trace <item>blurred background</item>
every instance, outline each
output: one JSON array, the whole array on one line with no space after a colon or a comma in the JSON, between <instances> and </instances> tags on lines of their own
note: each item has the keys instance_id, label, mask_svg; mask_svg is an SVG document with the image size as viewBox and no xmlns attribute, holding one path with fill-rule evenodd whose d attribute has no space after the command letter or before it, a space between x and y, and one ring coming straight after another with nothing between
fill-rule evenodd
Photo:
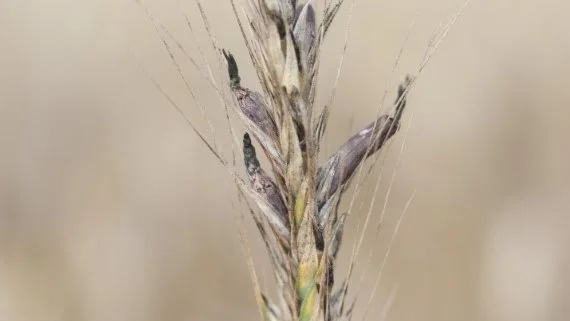
<instances>
[{"instance_id":1,"label":"blurred background","mask_svg":"<svg viewBox=\"0 0 570 321\"><path fill-rule=\"evenodd\" d=\"M218 84L226 79L194 1L145 1L155 23L135 1L96 0L4 0L0 2L0 262L0 320L27 321L75 320L100 321L257 320L258 315L239 237L241 211L231 179L151 81L150 74L197 125L230 159L233 145L221 101L202 74L209 65ZM350 251L368 210L372 219L359 255L351 294L360 293L354 319L381 319L395 294L387 320L454 321L458 320L533 321L567 320L570 316L569 238L570 214L570 63L570 24L566 18L570 6L554 0L472 0L422 73L410 97L402 131L396 136L356 198L337 278L345 276ZM408 73L414 74L439 26L461 7L462 1L357 0L347 32L350 0L342 9L324 47L318 101L321 105L329 99L347 34L348 46L336 93L324 153L328 155L350 135L373 120L385 100L383 111L388 111L399 79ZM234 51L246 86L259 88L228 1L202 1L217 43ZM154 26L162 24L202 67L198 72L173 44L173 50L200 104L191 96L163 46ZM262 284L271 285L267 262L249 216L243 220ZM372 290L397 223L412 196L374 295ZM378 221L385 207L385 222L379 230ZM403 45L403 53L395 69L395 60ZM193 31L188 28L183 14L188 15Z\"/></svg>"}]
</instances>

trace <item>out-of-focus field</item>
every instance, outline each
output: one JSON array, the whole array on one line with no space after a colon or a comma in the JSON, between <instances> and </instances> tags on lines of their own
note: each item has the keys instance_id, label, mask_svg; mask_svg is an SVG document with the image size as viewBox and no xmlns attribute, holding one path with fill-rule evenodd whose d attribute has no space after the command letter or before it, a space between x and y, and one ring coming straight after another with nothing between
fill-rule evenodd
<instances>
[{"instance_id":1,"label":"out-of-focus field","mask_svg":"<svg viewBox=\"0 0 570 321\"><path fill-rule=\"evenodd\" d=\"M217 145L231 156L231 138L220 101L205 79L176 51L184 72L216 130L213 134L172 64L145 12L134 1L8 0L0 2L0 304L0 321L115 321L254 320L258 317L238 235L239 209L231 179L146 76L143 67L169 92L210 140L215 135ZM387 320L408 321L544 321L567 320L570 316L569 238L570 216L570 23L567 18L570 6L559 1L473 0L421 75L409 101L403 127L372 176L383 175L376 193L374 179L364 184L350 220L338 279L344 274L357 229L376 194L370 227L361 250L352 289L361 291L356 320L363 315L394 227L408 200L413 199L395 239L376 294L369 305L368 320L378 320L393 288L398 290ZM394 98L396 84L403 74L415 71L437 26L460 7L461 1L383 0L358 0L354 9L345 60L338 86L325 151L330 154L347 136L373 119L389 84L387 107ZM149 11L200 61L199 44L218 81L224 79L193 1L148 1ZM217 42L235 53L246 85L258 87L228 1L203 1ZM332 89L344 42L350 1L339 16L324 47L319 102L325 102ZM263 284L270 284L270 274L257 236L247 216L245 226ZM386 209L386 221L376 238L377 225L391 180L392 186ZM414 19L415 23L394 74L394 62ZM182 11L189 15L195 35L187 29Z\"/></svg>"}]
</instances>

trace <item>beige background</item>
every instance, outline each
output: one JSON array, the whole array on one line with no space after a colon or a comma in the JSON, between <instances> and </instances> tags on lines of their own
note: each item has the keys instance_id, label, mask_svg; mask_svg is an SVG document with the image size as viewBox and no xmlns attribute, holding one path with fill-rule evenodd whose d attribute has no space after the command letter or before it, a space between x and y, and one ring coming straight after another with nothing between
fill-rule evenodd
<instances>
[{"instance_id":1,"label":"beige background","mask_svg":"<svg viewBox=\"0 0 570 321\"><path fill-rule=\"evenodd\" d=\"M257 314L238 236L238 207L230 178L142 71L152 74L211 139L208 126L172 64L144 11L134 1L2 0L0 8L0 320L28 321L59 320L120 321L183 320L255 320ZM371 300L369 319L378 319L394 285L399 290L387 320L455 321L460 320L567 320L570 314L568 227L570 223L570 94L567 88L570 80L570 22L566 22L569 6L560 1L473 0L431 61L411 95L404 126L373 176L384 175L376 194L374 180L367 181L356 203L358 208L350 219L340 273L344 273L359 219L363 219L373 195L377 195L370 228L361 251L353 289L362 284L356 320L362 316L397 218L415 190L415 196L396 238L376 296ZM373 119L389 83L388 103L394 98L394 86L401 76L416 69L438 24L460 7L461 1L386 1L358 0L354 9L345 63L340 79L325 149L328 154L353 132ZM226 79L217 63L193 1L148 1L148 8L198 60L201 46L217 80ZM218 42L236 53L246 85L257 86L228 1L209 0L204 5ZM229 156L231 141L219 99L198 72L177 52L183 69L213 125L218 146ZM344 7L325 46L319 101L323 103L330 93L343 45L349 6ZM263 283L271 283L259 241L247 217L246 226ZM377 238L375 232L392 174L396 174L387 206L386 223ZM413 19L415 23L395 73L390 72ZM194 28L193 36L186 27L182 12L188 12ZM367 259L370 248L376 250L371 260Z\"/></svg>"}]
</instances>

